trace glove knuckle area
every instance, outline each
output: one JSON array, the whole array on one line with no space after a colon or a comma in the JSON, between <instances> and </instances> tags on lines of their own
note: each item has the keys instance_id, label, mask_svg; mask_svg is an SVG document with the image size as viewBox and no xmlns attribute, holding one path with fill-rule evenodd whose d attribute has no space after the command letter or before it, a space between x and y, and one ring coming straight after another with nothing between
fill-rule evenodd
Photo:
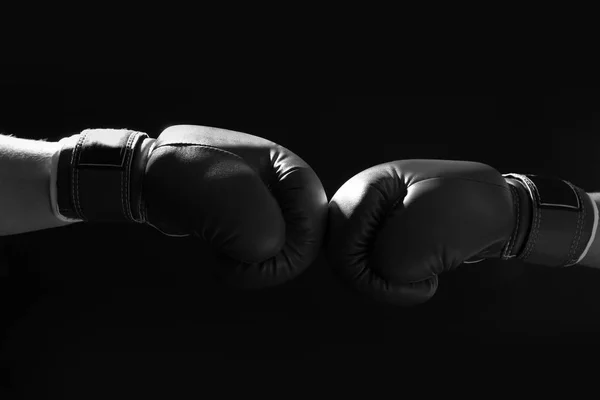
<instances>
[{"instance_id":1,"label":"glove knuckle area","mask_svg":"<svg viewBox=\"0 0 600 400\"><path fill-rule=\"evenodd\" d=\"M412 281L399 278L386 273L386 267L389 263L381 264L379 259L373 257L376 252L376 244L383 241L389 243L391 248L386 250L386 256L394 257L399 251L394 240L386 240L386 235L380 231L388 222L389 215L394 213L397 207L402 207L402 201L407 192L407 187L402 178L396 171L392 162L378 167L368 169L356 175L345 183L335 194L329 204L329 220L326 238L326 255L331 266L339 276L360 292L378 300L403 306L408 306L423 303L433 296L437 288L437 276L431 274Z\"/></svg>"},{"instance_id":2,"label":"glove knuckle area","mask_svg":"<svg viewBox=\"0 0 600 400\"><path fill-rule=\"evenodd\" d=\"M430 160L406 160L378 165L357 174L341 187L330 202L329 227L327 239L327 253L333 268L362 291L392 303L404 305L422 303L434 295L437 286L437 275L458 266L465 259L510 233L512 210L510 191L497 171L480 163Z\"/></svg>"},{"instance_id":3,"label":"glove knuckle area","mask_svg":"<svg viewBox=\"0 0 600 400\"><path fill-rule=\"evenodd\" d=\"M327 223L328 205L327 196L320 180L315 172L299 157L287 149L280 147L279 153L273 162L270 186L271 193L277 201L282 212L286 225L286 246L284 250L291 268L299 273L308 267L316 258L323 244Z\"/></svg>"},{"instance_id":4,"label":"glove knuckle area","mask_svg":"<svg viewBox=\"0 0 600 400\"><path fill-rule=\"evenodd\" d=\"M177 164L192 182L187 190L192 192L192 197L198 199L196 205L188 204L187 209L197 210L196 233L210 243L221 259L215 276L231 285L247 288L257 288L277 285L293 278L306 269L316 258L322 245L327 219L327 198L321 182L313 170L301 159L289 150L260 138L251 137L245 134L200 127L176 126L162 132L165 136L159 144L160 157Z\"/></svg>"},{"instance_id":5,"label":"glove knuckle area","mask_svg":"<svg viewBox=\"0 0 600 400\"><path fill-rule=\"evenodd\" d=\"M467 179L487 184L506 186L505 182L501 175L497 170L490 166L482 163L469 161L424 159L412 159L391 162L383 165L389 168L393 168L398 175L402 176L407 184L411 184L428 179L437 178L452 178Z\"/></svg>"},{"instance_id":6,"label":"glove knuckle area","mask_svg":"<svg viewBox=\"0 0 600 400\"><path fill-rule=\"evenodd\" d=\"M174 148L164 147L157 150L157 154L148 163L144 190L148 211L148 217L154 225L176 224L184 231L193 232L209 242L211 246L233 258L246 262L260 262L277 254L285 243L285 223L278 205L266 186L252 168L237 156L203 147L192 147Z\"/></svg>"},{"instance_id":7,"label":"glove knuckle area","mask_svg":"<svg viewBox=\"0 0 600 400\"><path fill-rule=\"evenodd\" d=\"M294 278L307 269L317 257L323 243L327 222L328 205L326 193L320 180L314 171L302 159L279 145L273 155L270 170L265 173L270 197L276 201L285 225L285 245L272 257L257 263L240 263L219 271L219 277L231 285L247 288L261 288L278 285Z\"/></svg>"},{"instance_id":8,"label":"glove knuckle area","mask_svg":"<svg viewBox=\"0 0 600 400\"><path fill-rule=\"evenodd\" d=\"M210 202L203 210L205 215L202 221L197 224L204 227L205 236L209 238L211 243L233 258L246 263L258 263L273 257L281 251L285 243L286 235L286 224L279 205L266 186L251 168L241 161L236 165L232 162L225 162L221 165L214 165L219 171L209 179L203 179L206 191L200 196ZM219 167L226 167L227 171Z\"/></svg>"}]
</instances>

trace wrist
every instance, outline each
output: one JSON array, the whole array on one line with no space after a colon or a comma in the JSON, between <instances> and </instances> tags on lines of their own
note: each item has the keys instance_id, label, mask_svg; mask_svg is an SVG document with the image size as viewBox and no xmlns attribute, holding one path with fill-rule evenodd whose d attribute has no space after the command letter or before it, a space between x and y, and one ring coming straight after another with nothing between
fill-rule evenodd
<instances>
[{"instance_id":1,"label":"wrist","mask_svg":"<svg viewBox=\"0 0 600 400\"><path fill-rule=\"evenodd\" d=\"M519 259L530 263L557 267L573 265L582 262L595 239L598 219L598 206L587 193L580 188L562 179L533 175L506 174L505 177L509 183L519 183L527 195L525 200L514 203L517 211L522 214L521 223L517 230L526 233L524 244L516 254Z\"/></svg>"},{"instance_id":2,"label":"wrist","mask_svg":"<svg viewBox=\"0 0 600 400\"><path fill-rule=\"evenodd\" d=\"M132 163L133 167L132 170L136 176L132 180L132 184L136 186L131 188L132 198L131 202L133 210L137 210L136 214L141 222L146 222L147 219L146 214L146 208L143 196L143 180L150 155L155 146L156 139L146 137L142 140L138 150L135 152Z\"/></svg>"},{"instance_id":3,"label":"wrist","mask_svg":"<svg viewBox=\"0 0 600 400\"><path fill-rule=\"evenodd\" d=\"M11 235L35 231L67 225L68 223L57 218L52 207L52 188L53 158L60 146L58 142L26 139L0 135L0 182L4 193L0 198L0 235Z\"/></svg>"},{"instance_id":4,"label":"wrist","mask_svg":"<svg viewBox=\"0 0 600 400\"><path fill-rule=\"evenodd\" d=\"M58 189L57 185L58 167L61 150L68 142L76 140L77 134L69 137L64 138L57 142L50 159L49 172L49 195L52 212L57 219L62 222L69 223L81 222L84 220L77 218L70 218L61 214L58 202L57 195Z\"/></svg>"},{"instance_id":5,"label":"wrist","mask_svg":"<svg viewBox=\"0 0 600 400\"><path fill-rule=\"evenodd\" d=\"M148 134L124 129L88 129L61 141L63 145L59 151L56 169L56 197L57 211L63 218L90 221L122 222L127 221L146 222L141 197L141 187L151 143L146 141Z\"/></svg>"}]
</instances>

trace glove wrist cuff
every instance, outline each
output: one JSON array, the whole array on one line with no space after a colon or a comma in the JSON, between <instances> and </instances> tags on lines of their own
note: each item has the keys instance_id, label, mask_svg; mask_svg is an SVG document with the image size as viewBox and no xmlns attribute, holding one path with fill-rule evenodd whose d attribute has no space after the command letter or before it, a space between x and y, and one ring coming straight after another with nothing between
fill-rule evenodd
<instances>
[{"instance_id":1,"label":"glove wrist cuff","mask_svg":"<svg viewBox=\"0 0 600 400\"><path fill-rule=\"evenodd\" d=\"M104 129L88 129L61 141L63 145L58 155L58 161L56 169L56 210L58 217L68 220L120 222L124 221L145 222L145 214L142 199L142 184L148 151L142 151L144 141L149 138L147 134L130 130Z\"/></svg>"},{"instance_id":2,"label":"glove wrist cuff","mask_svg":"<svg viewBox=\"0 0 600 400\"><path fill-rule=\"evenodd\" d=\"M594 206L590 198L583 190L564 180L534 175L506 174L505 179L514 185L520 185L527 195L525 202L519 201L519 208L525 215L520 219L521 225L516 227L514 236L522 238L526 237L522 246L516 245L509 256L516 256L520 259L529 263L560 267L574 265L582 258L592 237L594 227L595 215Z\"/></svg>"},{"instance_id":3,"label":"glove wrist cuff","mask_svg":"<svg viewBox=\"0 0 600 400\"><path fill-rule=\"evenodd\" d=\"M515 225L513 233L501 251L500 258L504 260L508 260L516 257L521 254L527 241L532 215L532 203L529 196L529 193L525 185L518 180L508 175L503 175L512 193L513 207L515 218Z\"/></svg>"}]
</instances>

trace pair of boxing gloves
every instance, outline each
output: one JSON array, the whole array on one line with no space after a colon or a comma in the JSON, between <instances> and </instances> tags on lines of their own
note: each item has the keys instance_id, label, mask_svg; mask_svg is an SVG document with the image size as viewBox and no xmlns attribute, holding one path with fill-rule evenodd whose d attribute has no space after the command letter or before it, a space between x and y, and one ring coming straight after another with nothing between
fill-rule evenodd
<instances>
[{"instance_id":1,"label":"pair of boxing gloves","mask_svg":"<svg viewBox=\"0 0 600 400\"><path fill-rule=\"evenodd\" d=\"M437 276L466 262L475 262L488 258L510 259L515 257L531 263L553 266L574 265L584 257L596 233L598 210L586 192L568 182L559 179L514 174L502 175L492 167L476 162L434 160L403 160L376 165L352 177L335 194L329 202L319 178L307 163L288 149L265 139L240 132L194 125L178 125L167 128L155 139L142 132L108 129L90 129L61 140L61 149L54 158L51 188L52 206L56 216L63 221L126 222L145 223L170 236L193 236L210 244L220 259L218 272L228 283L249 288L272 286L288 281L301 273L314 261L323 245L331 267L355 288L375 298L399 305L412 305L425 302L434 295L438 284Z\"/></svg>"}]
</instances>

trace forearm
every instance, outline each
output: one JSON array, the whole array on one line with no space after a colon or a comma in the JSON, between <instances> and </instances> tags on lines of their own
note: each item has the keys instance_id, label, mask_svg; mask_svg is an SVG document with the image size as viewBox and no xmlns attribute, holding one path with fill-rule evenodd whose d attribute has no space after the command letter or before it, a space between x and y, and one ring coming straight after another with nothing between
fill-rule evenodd
<instances>
[{"instance_id":1,"label":"forearm","mask_svg":"<svg viewBox=\"0 0 600 400\"><path fill-rule=\"evenodd\" d=\"M59 220L53 213L50 198L50 186L52 158L58 149L59 143L22 139L8 136L0 135L0 236L12 235L68 225L72 223Z\"/></svg>"}]
</instances>

